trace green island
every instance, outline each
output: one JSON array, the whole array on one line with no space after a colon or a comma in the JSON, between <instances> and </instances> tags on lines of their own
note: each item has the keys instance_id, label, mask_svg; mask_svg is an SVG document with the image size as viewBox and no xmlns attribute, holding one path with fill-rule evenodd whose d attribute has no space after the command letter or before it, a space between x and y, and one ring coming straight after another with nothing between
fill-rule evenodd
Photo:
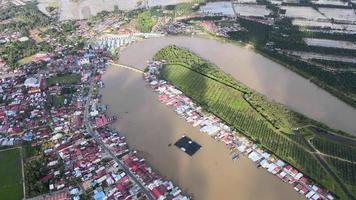
<instances>
[{"instance_id":1,"label":"green island","mask_svg":"<svg viewBox=\"0 0 356 200\"><path fill-rule=\"evenodd\" d=\"M14 148L12 149L8 149L0 150L0 186L0 195L1 199L3 198L7 200L15 200L22 199L23 195L22 174L21 160L22 158L21 153L21 149L19 148Z\"/></svg>"},{"instance_id":2,"label":"green island","mask_svg":"<svg viewBox=\"0 0 356 200\"><path fill-rule=\"evenodd\" d=\"M217 67L194 54L188 50L171 45L161 49L154 57L155 60L164 60L167 62L161 70L160 77L170 82L194 100L206 110L217 116L240 133L250 138L280 158L288 162L314 180L328 189L335 192L341 199L347 199L349 195L356 196L356 172L355 157L356 149L350 144L345 144L342 139L354 141L348 134L333 130L318 122L312 120L277 103L269 101L263 96L241 84L232 77L218 69ZM333 141L332 138L339 138L338 141ZM321 134L326 131L329 134Z\"/></svg>"}]
</instances>

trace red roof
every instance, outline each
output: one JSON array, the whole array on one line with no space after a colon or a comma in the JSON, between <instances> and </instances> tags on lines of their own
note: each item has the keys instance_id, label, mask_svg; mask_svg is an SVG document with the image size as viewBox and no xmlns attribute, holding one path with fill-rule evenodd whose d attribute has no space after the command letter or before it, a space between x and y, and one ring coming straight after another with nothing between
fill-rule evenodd
<instances>
[{"instance_id":1,"label":"red roof","mask_svg":"<svg viewBox=\"0 0 356 200\"><path fill-rule=\"evenodd\" d=\"M156 197L154 198L158 198L164 194L161 194L161 192L158 188L157 186L156 188L153 188L152 190L152 194Z\"/></svg>"}]
</instances>

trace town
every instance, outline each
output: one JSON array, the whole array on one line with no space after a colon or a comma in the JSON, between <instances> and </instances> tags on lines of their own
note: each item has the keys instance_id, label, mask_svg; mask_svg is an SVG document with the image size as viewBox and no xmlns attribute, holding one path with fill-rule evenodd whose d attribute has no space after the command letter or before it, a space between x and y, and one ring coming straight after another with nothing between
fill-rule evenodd
<instances>
[{"instance_id":1,"label":"town","mask_svg":"<svg viewBox=\"0 0 356 200\"><path fill-rule=\"evenodd\" d=\"M113 113L111 105L103 103L103 90L106 86L103 76L107 75L108 68L117 68L142 73L147 88L153 89L159 103L164 104L193 128L210 137L216 142L225 144L232 162L237 165L243 157L249 158L258 170L262 169L290 185L298 193L299 197L316 200L355 199L356 166L353 110L342 110L355 107L356 26L355 1L323 0L301 1L296 0L192 1L137 1L125 4L107 3L97 7L89 0L81 2L69 1L64 4L60 1L4 0L0 2L0 177L4 176L4 182L0 184L0 199L96 199L165 199L180 200L195 199L195 191L186 186L183 180L168 176L157 169L157 161L146 156L153 152L133 148L126 133L116 126L128 113ZM189 50L197 49L204 53L203 46L197 48L192 44L185 47L189 41L200 38L224 44L230 44L247 51L252 51L266 57L269 62L256 61L256 65L274 61L316 86L316 94L321 89L331 94L330 103L321 104L310 116L307 110L313 110L312 98L302 110L297 98L305 94L297 93L296 97L289 94L285 95L297 100L284 99L285 108L269 103L269 97L262 100L252 94L260 89L245 90L246 84L240 87L243 97L261 116L237 124L228 124L226 120L212 112L211 108L195 100L176 84L160 74L166 65L185 63L184 59L170 63L165 60L156 60L142 54L131 55L135 61L145 57L145 67L130 64L125 59L125 51L145 42L156 51L164 39L167 44L175 43ZM294 154L285 155L266 147L261 138L254 137L239 129L247 123L268 122L268 128L284 133L302 150ZM174 150L186 152L192 160L208 147L199 145L199 140L190 140L190 132L180 132L182 138L197 146L193 153L178 145ZM213 76L213 80L235 85L231 80ZM341 111L336 113L334 97L342 102ZM276 88L282 90L271 81L250 73L253 79L264 79ZM234 69L226 67L229 78L236 79ZM206 70L196 72L211 78ZM226 58L222 56L217 59L223 64ZM323 115L334 110L333 117ZM306 154L313 156L309 165ZM295 89L288 81L283 85Z\"/></svg>"},{"instance_id":2,"label":"town","mask_svg":"<svg viewBox=\"0 0 356 200\"><path fill-rule=\"evenodd\" d=\"M69 198L78 199L92 197L96 199L112 198L129 199L159 199L163 198L174 199L189 199L181 194L181 190L173 185L171 181L165 181L150 168L127 144L125 138L118 132L108 127L111 122L117 119L113 116L109 117L105 113L107 106L100 104L99 88L104 86L100 79L101 74L105 72L106 63L109 58L105 52L100 50L84 49L74 55L66 54L60 57L46 57L44 61L50 70L40 73L2 78L1 83L3 96L2 101L5 105L1 107L1 132L7 132L7 136L0 138L1 146L12 146L32 142L30 149L40 146L44 149L38 154L44 154L30 161L25 167L31 168L25 173L27 184L26 191L31 195L45 192L64 191L51 196L65 195ZM34 62L31 69L36 69L41 66ZM32 170L37 170L38 174L32 175ZM103 142L99 144L94 138ZM84 115L88 108L88 116ZM92 97L87 94L92 91ZM97 135L91 137L92 132ZM11 151L17 151L16 147ZM131 178L135 176L135 181Z\"/></svg>"}]
</instances>

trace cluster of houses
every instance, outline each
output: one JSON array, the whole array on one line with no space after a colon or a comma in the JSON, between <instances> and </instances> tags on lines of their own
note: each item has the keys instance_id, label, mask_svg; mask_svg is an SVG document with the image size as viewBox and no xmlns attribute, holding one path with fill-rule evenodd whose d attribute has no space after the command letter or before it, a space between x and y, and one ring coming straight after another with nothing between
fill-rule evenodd
<instances>
[{"instance_id":1,"label":"cluster of houses","mask_svg":"<svg viewBox=\"0 0 356 200\"><path fill-rule=\"evenodd\" d=\"M197 32L193 26L184 22L178 21L177 22L173 22L160 27L157 30L157 32L159 32L163 34L173 34L171 35L180 34L196 34L196 32Z\"/></svg>"},{"instance_id":2,"label":"cluster of houses","mask_svg":"<svg viewBox=\"0 0 356 200\"><path fill-rule=\"evenodd\" d=\"M25 142L40 148L39 158L41 158L41 176L39 181L48 187L50 194L44 196L48 199L57 198L58 195L77 200L89 197L96 200L109 199L136 199L145 198L145 194L141 189L125 172L120 164L110 157L105 150L87 131L84 117L85 109L91 77L94 77L96 90L105 86L101 80L101 75L106 69L107 53L101 50L85 49L72 54L61 53L54 56L47 55L44 61L46 69L38 70L36 66L44 64L33 62L27 68L36 69L34 74L16 75L0 79L0 145L7 146L20 145ZM138 158L135 151L130 150L124 137L107 126L116 119L106 115L107 106L100 104L100 94L97 92L90 106L90 118L89 122L99 134L101 139L144 185L147 190L157 199L164 199L185 200L189 198L182 195L180 189L174 186L172 182L164 180L154 172L142 159Z\"/></svg>"},{"instance_id":3,"label":"cluster of houses","mask_svg":"<svg viewBox=\"0 0 356 200\"><path fill-rule=\"evenodd\" d=\"M90 100L89 117L89 121L95 129L98 134L99 139L112 151L115 156L121 160L124 164L135 176L153 196L156 199L188 200L189 198L181 194L181 191L178 187L174 186L172 182L164 180L149 167L145 162L145 160L138 157L135 151L130 150L126 142L125 137L121 135L115 130L107 126L117 118L115 117L108 117L106 113L107 109L107 105L100 104L100 95L96 95L93 99ZM113 177L108 173L103 173L101 177L96 181L100 183L106 181L106 185L112 185L96 193L101 196L97 199L119 199L127 199L130 195L135 194L135 197L140 197L142 191L138 190L137 185L128 189L126 182L131 180L128 176L118 180L109 177ZM100 87L105 87L101 80L101 74L105 72L105 70L99 70L99 74L94 77L95 83ZM125 196L121 196L123 191L127 191ZM126 174L121 171L121 175ZM111 166L114 164L112 163L107 166ZM113 166L119 166L117 163Z\"/></svg>"},{"instance_id":4,"label":"cluster of houses","mask_svg":"<svg viewBox=\"0 0 356 200\"><path fill-rule=\"evenodd\" d=\"M122 47L124 47L134 42L143 38L147 38L160 37L164 35L153 33L132 33L130 34L111 34L105 35L100 38L96 39L95 46L100 49L106 49L113 50Z\"/></svg>"},{"instance_id":5,"label":"cluster of houses","mask_svg":"<svg viewBox=\"0 0 356 200\"><path fill-rule=\"evenodd\" d=\"M236 133L237 132L231 130L231 128L223 123L220 119L213 115L202 111L202 108L196 105L190 98L186 96L172 85L164 80L159 80L157 76L164 62L155 61L155 62L149 64L147 69L148 69L144 76L145 81L158 93L158 100L170 107L182 118L195 127L199 127L201 132L206 134L219 141L225 143L232 153L232 159L236 160L240 154L247 156L251 160L259 167L266 169L270 173L278 177L285 182L293 184L295 190L309 199L317 200L320 199L326 199L331 200L335 198L330 193L314 184L313 181L291 166L264 150L260 148L249 139Z\"/></svg>"},{"instance_id":6,"label":"cluster of houses","mask_svg":"<svg viewBox=\"0 0 356 200\"><path fill-rule=\"evenodd\" d=\"M31 76L19 75L21 76L8 77L0 79L0 133L7 133L0 135L0 145L7 146L11 146L20 143L22 140L27 141L31 141L36 134L31 131L46 126L46 120L49 114L46 106L47 94L44 89L44 81L38 76Z\"/></svg>"},{"instance_id":7,"label":"cluster of houses","mask_svg":"<svg viewBox=\"0 0 356 200\"><path fill-rule=\"evenodd\" d=\"M153 171L150 167L146 165L145 160L140 158L136 155L136 151L131 151L128 147L124 137L122 136L116 131L109 128L99 128L98 131L100 135L100 138L130 170L143 184L151 193L155 199L161 199L184 200L188 200L188 197L183 196L180 189L174 186L172 182L164 180ZM119 182L115 187L102 193L103 196L109 199L113 197L117 198L116 194L121 189L126 186ZM107 181L108 174L102 176L107 177L102 179ZM128 177L123 180L128 180ZM116 181L110 181L114 183Z\"/></svg>"}]
</instances>

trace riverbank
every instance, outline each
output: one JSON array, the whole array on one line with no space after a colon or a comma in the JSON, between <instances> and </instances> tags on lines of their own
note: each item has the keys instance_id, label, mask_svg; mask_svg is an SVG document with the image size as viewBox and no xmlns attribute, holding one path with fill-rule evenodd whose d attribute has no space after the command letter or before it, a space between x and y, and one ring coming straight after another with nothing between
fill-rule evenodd
<instances>
[{"instance_id":1,"label":"riverbank","mask_svg":"<svg viewBox=\"0 0 356 200\"><path fill-rule=\"evenodd\" d=\"M255 122L251 125L259 128L251 130L252 132L248 133L243 129L230 122L225 118L221 116L221 112L216 115L206 113L188 97L184 95L187 94L204 107L205 110L215 114L217 110L209 105L209 101L203 104L197 96L202 97L202 93L197 88L193 89L197 95L193 95L181 84L174 78L168 74L167 70L176 65L167 64L162 66L162 62L158 61L148 65L147 73L144 74L144 78L147 82L159 95L158 100L170 107L174 109L177 114L195 127L199 127L201 132L207 134L217 140L226 144L226 145L234 154L241 153L248 156L256 165L267 169L268 172L293 185L295 190L309 198L315 195L316 200L318 198L332 199L333 197L324 190L316 186L301 173L294 169L289 165L270 154L253 143L248 139L242 136L238 136L238 133L232 130L237 130L241 133L250 137L254 140L260 141L265 149L272 149L273 153L275 149L268 144L268 139L264 138L257 132L261 130L261 126ZM204 91L206 96L212 96L208 94L215 86L207 81L205 84L210 88L209 91L204 89L204 86L200 85L202 81L199 77L185 72L185 77L179 76L185 84L191 80L198 82L193 85L187 86L190 88L199 87ZM290 157L293 151L297 151L297 147L291 143L287 145L282 145L287 141L277 137L277 132L273 135L269 135L267 130L263 130L269 139L274 141L279 146L289 146ZM229 103L223 102L224 98L219 98L221 102L218 106L219 109L226 110L223 105L230 106ZM185 94L178 90L172 85L164 80L158 78L165 78L183 90ZM240 116L231 109L228 114L233 114L237 121L241 121ZM242 118L242 123L250 125L251 119ZM173 73L177 73L186 67L181 66L174 69ZM308 165L312 165L316 164L314 159L308 159ZM216 96L221 97L222 92L212 91ZM245 110L243 115L249 115L249 111ZM233 91L228 92L234 97ZM213 70L206 67L208 72ZM284 156L284 160L291 161ZM224 91L224 88L219 88L220 91ZM163 53L158 52L158 57ZM178 53L173 50L172 53ZM279 151L277 155L281 156ZM331 180L323 180L322 182L327 181ZM321 176L318 180L321 181Z\"/></svg>"},{"instance_id":2,"label":"riverbank","mask_svg":"<svg viewBox=\"0 0 356 200\"><path fill-rule=\"evenodd\" d=\"M178 117L168 108L157 101L157 95L147 88L143 80L141 75L132 71L111 66L103 77L105 85L101 92L103 96L102 102L109 105L109 114L120 114L120 120L113 125L120 129L122 134L126 136L128 142L133 148L142 152L149 164L163 176L171 179L181 187L186 194L192 194L195 199L205 199L209 200L218 199L267 199L271 200L280 199L301 199L303 198L293 191L291 186L282 182L277 178L269 174L264 170L257 169L253 163L243 156L236 162L231 160L230 152L222 142L219 143L200 133L198 129L191 126L184 120ZM176 142L183 134L185 134L203 146L193 157L187 156L184 152L173 146L169 147L168 144Z\"/></svg>"},{"instance_id":3,"label":"riverbank","mask_svg":"<svg viewBox=\"0 0 356 200\"><path fill-rule=\"evenodd\" d=\"M170 37L154 38L138 42L124 49L120 55L120 63L125 65L137 67L142 70L145 68L147 60L150 60L159 49L171 44L186 48L216 65L235 79L252 89L266 96L267 99L275 101L310 118L325 124L334 129L339 129L354 135L356 134L356 125L353 121L356 117L356 111L351 107L309 81L280 65L262 56L255 53L251 50L237 45L198 37L179 37ZM140 58L136 56L139 52Z\"/></svg>"},{"instance_id":4,"label":"riverbank","mask_svg":"<svg viewBox=\"0 0 356 200\"><path fill-rule=\"evenodd\" d=\"M276 105L264 103L265 100L257 101L256 107L265 110L271 109L273 111L269 120L259 112L253 112L255 106L251 106L251 101L241 97L246 95L255 96L253 91L251 91L242 84L237 82L210 63L209 63L185 49L179 48L175 46L167 46L159 51L155 56L155 60L163 60L168 63L161 70L157 70L157 76L170 82L173 84L205 109L217 116L227 124L250 138L284 160L296 167L315 180L345 199L344 194L349 195L352 200L352 195L334 173L335 172L324 171L324 167L329 169L329 165L319 162L316 158L321 155L312 154L314 150L307 147L303 135L293 133L291 130L285 133L276 128L276 124L284 124L283 120L289 122L289 124L298 123L298 121L308 121L297 115L293 117L293 112L289 112L289 116L276 111L282 110ZM341 167L340 163L336 164L340 166L335 170L351 188L354 183L350 178L344 177L346 173L353 170L353 166ZM322 143L321 147L327 146L329 141L317 140ZM315 134L310 134L309 139L318 139ZM341 159L349 156L348 153L343 153ZM270 128L266 123L271 121L274 122ZM327 154L336 155L335 150ZM353 148L350 146L348 151L352 152ZM333 160L328 164L334 165ZM344 147L343 144L334 145ZM149 69L149 73L155 69Z\"/></svg>"}]
</instances>

